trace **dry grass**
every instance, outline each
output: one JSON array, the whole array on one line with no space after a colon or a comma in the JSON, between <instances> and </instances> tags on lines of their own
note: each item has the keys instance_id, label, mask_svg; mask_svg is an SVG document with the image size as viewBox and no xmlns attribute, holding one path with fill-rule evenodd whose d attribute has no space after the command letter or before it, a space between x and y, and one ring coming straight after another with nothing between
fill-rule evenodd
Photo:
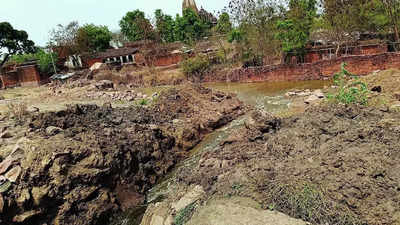
<instances>
[{"instance_id":1,"label":"dry grass","mask_svg":"<svg viewBox=\"0 0 400 225\"><path fill-rule=\"evenodd\" d=\"M26 103L24 102L11 102L7 104L8 112L8 116L14 118L17 122L18 123L22 123L24 120L25 116L29 114L28 110L26 109L28 108Z\"/></svg>"}]
</instances>

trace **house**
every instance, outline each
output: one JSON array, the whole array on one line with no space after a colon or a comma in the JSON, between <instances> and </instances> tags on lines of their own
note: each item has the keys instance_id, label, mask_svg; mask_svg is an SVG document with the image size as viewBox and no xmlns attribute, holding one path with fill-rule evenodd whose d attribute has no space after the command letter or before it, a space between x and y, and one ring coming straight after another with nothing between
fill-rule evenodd
<instances>
[{"instance_id":1,"label":"house","mask_svg":"<svg viewBox=\"0 0 400 225\"><path fill-rule=\"evenodd\" d=\"M41 75L38 69L37 61L31 61L19 64L13 63L6 64L3 68L0 74L1 82L1 88L7 88L16 87L20 86L25 87L39 86L48 82L50 78L46 75L42 74Z\"/></svg>"},{"instance_id":2,"label":"house","mask_svg":"<svg viewBox=\"0 0 400 225\"><path fill-rule=\"evenodd\" d=\"M125 48L113 49L108 49L104 52L100 52L93 54L95 55L87 56L84 64L85 64L89 67L96 63L118 63L122 65L127 64L134 64L132 63L140 64L144 63L144 62L143 58L139 55L136 54L140 51L136 48L124 47Z\"/></svg>"}]
</instances>

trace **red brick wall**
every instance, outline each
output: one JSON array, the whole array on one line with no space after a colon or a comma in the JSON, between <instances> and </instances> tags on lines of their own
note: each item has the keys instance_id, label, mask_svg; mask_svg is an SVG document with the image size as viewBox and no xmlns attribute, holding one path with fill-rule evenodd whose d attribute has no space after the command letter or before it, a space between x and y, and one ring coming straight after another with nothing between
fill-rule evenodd
<instances>
[{"instance_id":1,"label":"red brick wall","mask_svg":"<svg viewBox=\"0 0 400 225\"><path fill-rule=\"evenodd\" d=\"M97 62L102 63L103 61L103 60L99 58L92 58L83 60L84 62L83 61L84 66L87 66L89 68L96 63L99 63Z\"/></svg>"},{"instance_id":2,"label":"red brick wall","mask_svg":"<svg viewBox=\"0 0 400 225\"><path fill-rule=\"evenodd\" d=\"M19 81L17 72L11 72L13 73L8 73L1 75L2 84L2 88L7 87L14 87L19 86Z\"/></svg>"},{"instance_id":3,"label":"red brick wall","mask_svg":"<svg viewBox=\"0 0 400 225\"><path fill-rule=\"evenodd\" d=\"M383 70L391 68L400 68L400 53L384 53L384 54L342 57L331 60L326 60L313 63L294 65L287 65L283 64L274 66L269 66L253 68L243 68L237 69L228 74L220 74L222 75L210 74L205 76L202 82L250 82L273 81L290 81L313 80L322 79L331 77L336 73L340 71L340 67L343 62L347 63L346 69L351 72L358 75L365 75L376 70Z\"/></svg>"},{"instance_id":4,"label":"red brick wall","mask_svg":"<svg viewBox=\"0 0 400 225\"><path fill-rule=\"evenodd\" d=\"M39 86L40 84L41 78L36 66L35 65L31 65L29 66L25 66L17 68L18 75L21 86Z\"/></svg>"},{"instance_id":5,"label":"red brick wall","mask_svg":"<svg viewBox=\"0 0 400 225\"><path fill-rule=\"evenodd\" d=\"M168 66L172 65L177 64L183 60L183 58L182 54L171 54L169 55L156 57L153 62L153 65L156 66Z\"/></svg>"}]
</instances>

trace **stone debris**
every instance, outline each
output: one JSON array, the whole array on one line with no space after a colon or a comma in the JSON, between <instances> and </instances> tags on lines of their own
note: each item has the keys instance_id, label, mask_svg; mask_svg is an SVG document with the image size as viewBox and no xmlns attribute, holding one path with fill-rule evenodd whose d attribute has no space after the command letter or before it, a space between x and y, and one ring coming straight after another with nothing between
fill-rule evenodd
<instances>
[{"instance_id":1,"label":"stone debris","mask_svg":"<svg viewBox=\"0 0 400 225\"><path fill-rule=\"evenodd\" d=\"M13 183L15 183L17 180L22 171L22 168L19 166L12 168L10 171L5 174L5 178L6 178Z\"/></svg>"},{"instance_id":2,"label":"stone debris","mask_svg":"<svg viewBox=\"0 0 400 225\"><path fill-rule=\"evenodd\" d=\"M114 83L112 81L106 80L102 80L94 84L94 87L99 90L113 89L114 87Z\"/></svg>"},{"instance_id":3,"label":"stone debris","mask_svg":"<svg viewBox=\"0 0 400 225\"><path fill-rule=\"evenodd\" d=\"M61 132L62 130L61 128L52 126L50 126L46 128L46 134L50 136L53 136Z\"/></svg>"},{"instance_id":4,"label":"stone debris","mask_svg":"<svg viewBox=\"0 0 400 225\"><path fill-rule=\"evenodd\" d=\"M172 209L173 209L177 212L183 209L189 205L197 201L203 196L205 195L205 192L201 186L197 185L191 191L187 193L177 202L172 204Z\"/></svg>"},{"instance_id":5,"label":"stone debris","mask_svg":"<svg viewBox=\"0 0 400 225\"><path fill-rule=\"evenodd\" d=\"M10 132L6 131L0 134L0 138L6 139L10 138L14 137L13 136Z\"/></svg>"},{"instance_id":6,"label":"stone debris","mask_svg":"<svg viewBox=\"0 0 400 225\"><path fill-rule=\"evenodd\" d=\"M87 94L87 98L88 97L92 99L98 99L100 98L105 99L111 101L122 101L133 102L133 101L147 98L147 96L140 93L136 94L135 92L128 90L128 91L108 92L91 92Z\"/></svg>"}]
</instances>

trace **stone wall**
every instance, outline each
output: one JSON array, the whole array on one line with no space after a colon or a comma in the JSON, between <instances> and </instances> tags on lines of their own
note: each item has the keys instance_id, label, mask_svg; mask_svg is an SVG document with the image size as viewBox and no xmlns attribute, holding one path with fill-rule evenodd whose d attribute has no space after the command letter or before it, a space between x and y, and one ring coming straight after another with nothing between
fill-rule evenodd
<instances>
[{"instance_id":1,"label":"stone wall","mask_svg":"<svg viewBox=\"0 0 400 225\"><path fill-rule=\"evenodd\" d=\"M325 60L312 63L289 65L284 64L271 66L248 68L242 68L234 70L227 74L210 74L203 77L203 82L251 82L274 81L294 81L311 80L326 79L331 77L336 73L340 71L340 67L343 62L347 63L346 69L351 72L358 75L365 75L377 70L383 70L391 68L400 68L400 53L382 53L384 54L352 56L342 57L330 60Z\"/></svg>"}]
</instances>

